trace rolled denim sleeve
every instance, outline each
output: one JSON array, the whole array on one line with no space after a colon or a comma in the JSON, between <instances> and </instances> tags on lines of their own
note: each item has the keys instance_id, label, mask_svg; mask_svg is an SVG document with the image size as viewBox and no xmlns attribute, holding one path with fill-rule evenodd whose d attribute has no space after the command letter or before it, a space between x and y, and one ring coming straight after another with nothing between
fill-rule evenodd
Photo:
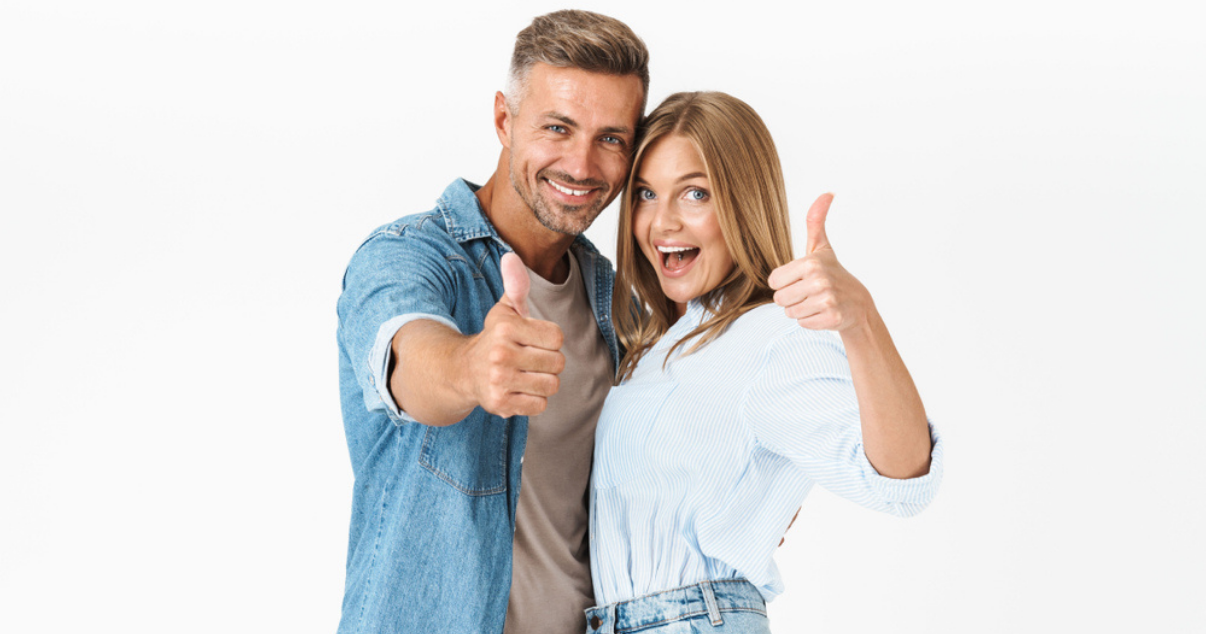
<instances>
[{"instance_id":1,"label":"rolled denim sleeve","mask_svg":"<svg viewBox=\"0 0 1206 634\"><path fill-rule=\"evenodd\" d=\"M348 356L368 410L383 410L397 424L415 421L397 406L388 388L393 337L402 326L416 319L432 319L460 332L452 316L456 282L438 244L431 237L403 228L379 231L364 242L354 255L345 273L342 293L338 303L339 333L341 345Z\"/></svg>"},{"instance_id":2,"label":"rolled denim sleeve","mask_svg":"<svg viewBox=\"0 0 1206 634\"><path fill-rule=\"evenodd\" d=\"M877 472L865 455L857 399L848 362L840 340L830 333L798 329L773 341L764 351L765 361L759 377L747 393L743 413L757 442L768 450L789 460L827 490L867 507L899 516L911 516L923 510L934 497L941 479L943 446L932 424L930 430L932 445L930 470L926 475L909 479L886 478Z\"/></svg>"}]
</instances>

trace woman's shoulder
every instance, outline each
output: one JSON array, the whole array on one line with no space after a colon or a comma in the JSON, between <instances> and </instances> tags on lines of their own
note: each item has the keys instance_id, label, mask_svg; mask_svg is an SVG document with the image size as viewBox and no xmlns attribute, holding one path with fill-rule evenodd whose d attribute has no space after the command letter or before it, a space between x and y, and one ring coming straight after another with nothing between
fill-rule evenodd
<instances>
[{"instance_id":1,"label":"woman's shoulder","mask_svg":"<svg viewBox=\"0 0 1206 634\"><path fill-rule=\"evenodd\" d=\"M802 341L831 342L840 340L834 332L811 330L801 327L796 321L786 315L783 308L773 303L766 303L750 310L737 319L731 326L735 333L739 332L742 336L764 341L786 338Z\"/></svg>"},{"instance_id":2,"label":"woman's shoulder","mask_svg":"<svg viewBox=\"0 0 1206 634\"><path fill-rule=\"evenodd\" d=\"M823 359L841 364L845 364L845 351L839 335L835 332L802 328L794 319L786 316L783 308L773 303L768 303L752 309L735 321L731 327L733 339L750 352L761 350L767 358L798 358L802 355L819 361Z\"/></svg>"}]
</instances>

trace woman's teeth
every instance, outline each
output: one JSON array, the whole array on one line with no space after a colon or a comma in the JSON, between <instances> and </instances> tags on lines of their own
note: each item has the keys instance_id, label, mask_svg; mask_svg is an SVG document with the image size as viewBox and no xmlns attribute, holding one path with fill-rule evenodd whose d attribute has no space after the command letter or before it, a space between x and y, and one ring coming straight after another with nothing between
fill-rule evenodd
<instances>
[{"instance_id":1,"label":"woman's teeth","mask_svg":"<svg viewBox=\"0 0 1206 634\"><path fill-rule=\"evenodd\" d=\"M663 262L665 266L670 267L672 262L676 265L681 265L686 257L694 257L699 248L693 247L675 247L659 246L655 248L663 255Z\"/></svg>"}]
</instances>

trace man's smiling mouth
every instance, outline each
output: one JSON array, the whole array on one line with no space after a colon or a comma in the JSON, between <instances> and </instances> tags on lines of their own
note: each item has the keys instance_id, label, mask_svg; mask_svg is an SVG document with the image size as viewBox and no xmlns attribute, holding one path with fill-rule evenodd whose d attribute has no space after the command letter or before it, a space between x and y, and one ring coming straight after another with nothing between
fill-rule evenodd
<instances>
[{"instance_id":1,"label":"man's smiling mouth","mask_svg":"<svg viewBox=\"0 0 1206 634\"><path fill-rule=\"evenodd\" d=\"M547 179L546 180L553 188L562 193L573 196L585 196L593 191L593 189L587 189L583 190L573 189L563 186L551 180Z\"/></svg>"}]
</instances>

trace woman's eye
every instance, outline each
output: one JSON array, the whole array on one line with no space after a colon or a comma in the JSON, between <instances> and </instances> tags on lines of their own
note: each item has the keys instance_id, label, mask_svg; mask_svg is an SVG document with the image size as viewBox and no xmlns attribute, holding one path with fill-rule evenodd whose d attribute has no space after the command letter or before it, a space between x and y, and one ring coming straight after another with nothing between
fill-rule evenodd
<instances>
[{"instance_id":1,"label":"woman's eye","mask_svg":"<svg viewBox=\"0 0 1206 634\"><path fill-rule=\"evenodd\" d=\"M701 189L692 189L687 192L687 196L690 200L695 201L702 201L708 199L708 193Z\"/></svg>"},{"instance_id":2,"label":"woman's eye","mask_svg":"<svg viewBox=\"0 0 1206 634\"><path fill-rule=\"evenodd\" d=\"M642 187L637 190L635 198L639 201L645 201L652 200L656 197L652 191L646 188Z\"/></svg>"}]
</instances>

